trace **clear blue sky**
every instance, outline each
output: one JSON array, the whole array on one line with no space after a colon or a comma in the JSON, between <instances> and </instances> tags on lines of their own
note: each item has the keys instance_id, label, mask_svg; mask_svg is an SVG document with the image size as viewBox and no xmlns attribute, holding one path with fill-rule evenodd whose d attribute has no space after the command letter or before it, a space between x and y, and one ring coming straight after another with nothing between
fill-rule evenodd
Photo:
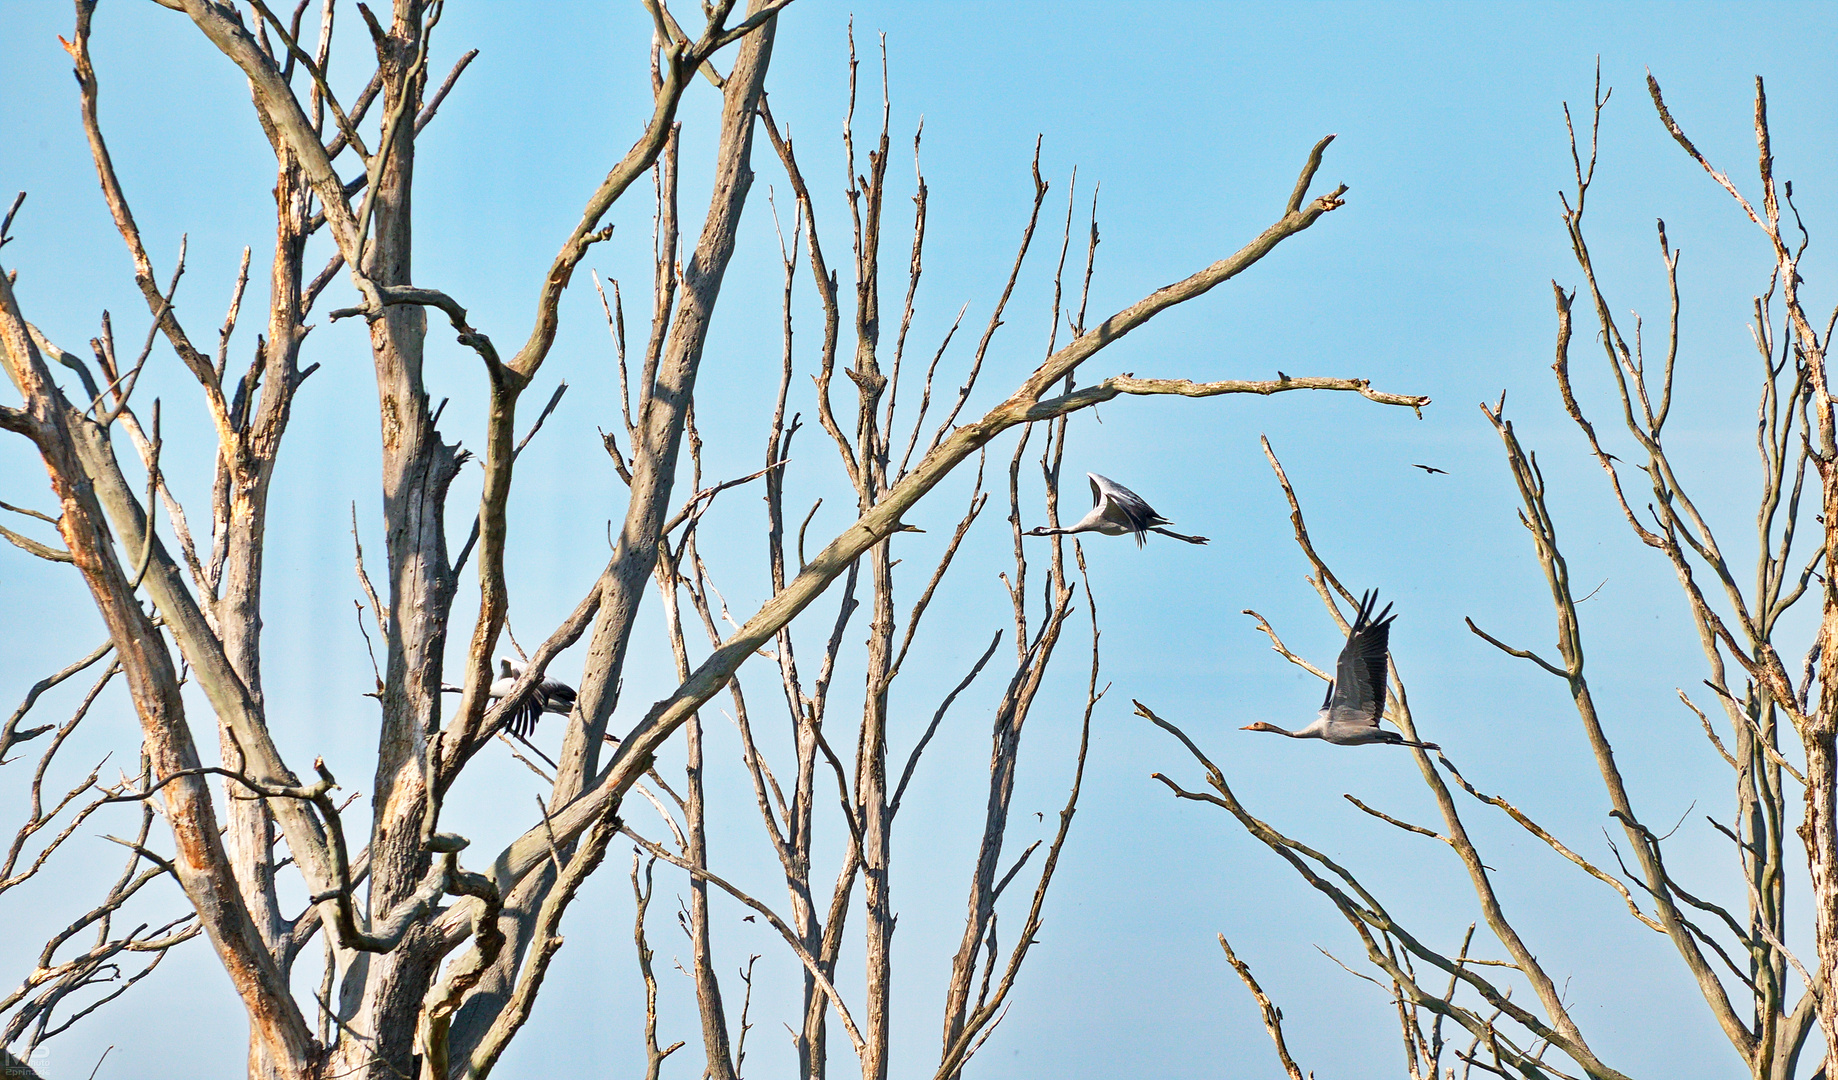
<instances>
[{"instance_id":1,"label":"clear blue sky","mask_svg":"<svg viewBox=\"0 0 1838 1080\"><path fill-rule=\"evenodd\" d=\"M1553 392L1551 282L1576 283L1556 203L1570 171L1560 104L1588 101L1597 57L1612 87L1589 231L1618 309L1664 313L1654 217L1683 251L1684 341L1671 447L1733 550L1750 557L1754 356L1743 321L1769 266L1761 237L1660 129L1641 82L1650 68L1701 149L1753 190L1752 76L1767 78L1780 175L1792 178L1816 246L1803 271L1814 307L1833 301L1825 243L1837 227L1832 5L937 5L800 1L782 18L768 89L813 182L832 265L847 268L839 143L850 11L864 52L886 31L894 102L887 266L904 265L913 123L924 114L930 239L912 339L925 355L966 300L968 327L986 320L1025 220L1035 134L1056 220L1075 165L1081 194L1102 183L1094 312L1106 313L1235 249L1274 218L1314 140L1338 132L1319 179L1351 185L1347 204L1235 282L1131 335L1086 372L1207 378L1343 374L1436 399L1421 419L1348 396L1119 401L1075 421L1066 466L1122 479L1211 545L1089 543L1111 695L1099 709L1083 806L1011 1013L971 1069L976 1077L1269 1076L1278 1072L1253 1007L1213 942L1224 931L1286 1011L1293 1051L1323 1077L1398 1071L1396 1029L1381 992L1335 968L1314 945L1353 962L1358 948L1338 916L1219 812L1175 803L1148 773L1198 778L1176 746L1129 714L1137 696L1202 740L1254 810L1354 867L1428 940L1453 949L1475 906L1449 851L1390 832L1340 799L1348 790L1406 819L1430 820L1434 809L1403 754L1302 744L1236 731L1251 720L1305 721L1320 688L1270 653L1241 610L1255 607L1318 664L1339 646L1310 589L1256 436L1268 433L1305 502L1318 546L1353 587L1380 587L1400 608L1393 649L1424 735L1584 853L1602 859L1606 803L1560 688L1467 635L1462 616L1527 646L1547 647L1552 623L1495 438L1475 405L1500 395L1543 461L1575 580L1602 589L1584 609L1594 684L1644 818L1668 823L1697 808L1667 849L1680 880L1740 907L1727 851L1700 818L1724 810L1730 779L1672 694L1704 676L1671 574L1629 537ZM520 340L542 268L645 113L647 20L638 4L454 4L435 33L435 66L483 50L425 137L418 164L416 278L453 293L498 341ZM376 539L376 414L361 330L321 321L305 352L326 367L302 391L280 468L268 566L266 693L283 748L298 763L318 754L363 791L374 739L368 665L351 619L348 504ZM179 16L138 0L112 0L97 15L94 43L110 145L161 274L188 232L191 263L178 305L197 338L220 319L242 245L254 244L260 298L273 163L234 70ZM30 319L76 348L110 307L122 339L139 339L146 316L97 191L64 52L68 7L0 2L0 192L31 192L5 253ZM1604 1058L1631 1075L1713 1078L1741 1069L1664 940L1628 921L1618 899L1475 805L1464 807L1511 913ZM571 607L605 559L604 524L624 503L593 429L613 425L611 350L583 274L538 391L564 377L574 388L520 466L511 557L513 624L527 645ZM936 1060L940 990L961 925L999 677L987 672L928 755L898 828L895 1076L927 1076ZM565 947L535 1016L500 1068L514 1078L641 1068L624 855L617 852L570 915ZM112 1042L103 1078L224 1076L241 1070L243 1017L213 959L198 946L52 1048L50 1076L82 1076ZM703 368L698 409L713 477L756 469L778 357L778 257L765 192L787 185L765 154ZM1002 512L993 506L974 535L896 704L895 745L906 746L1006 613ZM11 613L0 688L8 700L100 639L80 582L8 548L0 549L0 609ZM1050 825L1067 781L1085 664L1075 637L1029 727L1015 847ZM717 901L719 968L763 952L748 1063L755 1076L785 1073L797 972L772 933ZM715 720L716 864L776 904L783 898L726 725ZM1057 226L1046 227L970 408L998 401L1042 354ZM765 598L757 501L738 492L703 530L718 582L738 617ZM148 385L165 399L170 462L197 525L208 516L209 446L181 368L160 351ZM448 817L487 851L523 826L535 781L514 764L487 764ZM94 883L71 882L5 898L0 983L18 979L60 910ZM697 1037L672 914L681 881L661 868L653 916L667 1040ZM476 444L482 431L477 364L437 332L428 364L449 435ZM640 190L613 214L619 231L589 262L644 295L650 203ZM838 471L815 427L800 437L789 505L829 493L812 535L847 523ZM698 84L685 103L684 218L704 207L715 94ZM910 590L961 509L968 477L940 490L904 551ZM44 472L20 439L0 441L0 499L45 506ZM635 646L624 706L635 715L674 681L656 635ZM69 755L133 754L132 715L113 697ZM1596 413L1610 417L1597 355L1579 331L1575 357ZM799 370L809 371L819 330L800 279ZM773 675L746 669L756 716L771 713ZM21 762L0 775L7 822L20 812ZM70 859L112 876L116 855L98 842ZM954 387L969 353L960 335L939 380ZM245 363L259 320L246 317L231 354ZM362 82L354 49L340 85ZM843 712L859 682L838 677Z\"/></svg>"}]
</instances>

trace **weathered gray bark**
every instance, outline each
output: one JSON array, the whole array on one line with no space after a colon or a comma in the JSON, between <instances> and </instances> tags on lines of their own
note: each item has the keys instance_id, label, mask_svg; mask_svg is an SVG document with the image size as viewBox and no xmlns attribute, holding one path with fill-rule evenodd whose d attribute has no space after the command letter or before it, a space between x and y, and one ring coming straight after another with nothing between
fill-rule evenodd
<instances>
[{"instance_id":1,"label":"weathered gray bark","mask_svg":"<svg viewBox=\"0 0 1838 1080\"><path fill-rule=\"evenodd\" d=\"M1822 460L1818 464L1822 486L1821 504L1825 523L1824 560L1827 572L1823 588L1820 629L1819 699L1814 710L1803 718L1798 729L1805 755L1805 815L1800 830L1811 878L1813 925L1818 963L1815 971L1817 1011L1826 1047L1838 1046L1838 586L1832 582L1838 571L1838 496L1838 462Z\"/></svg>"},{"instance_id":2,"label":"weathered gray bark","mask_svg":"<svg viewBox=\"0 0 1838 1080\"><path fill-rule=\"evenodd\" d=\"M669 511L683 431L709 327L753 177L751 158L755 117L771 55L777 20L770 20L743 42L723 91L722 127L711 203L694 253L682 272L681 304L651 384L642 386L628 508L614 555L601 579L601 607L590 641L579 696L583 725L569 730L555 800L563 804L585 791L598 771L600 750L615 703L631 628L655 562L659 531ZM765 8L764 0L753 0L750 12Z\"/></svg>"},{"instance_id":3,"label":"weathered gray bark","mask_svg":"<svg viewBox=\"0 0 1838 1080\"><path fill-rule=\"evenodd\" d=\"M431 782L428 772L428 741L440 722L442 663L454 586L448 562L444 513L447 490L463 459L436 431L421 373L427 316L420 307L395 306L369 320L382 426L383 517L388 580L385 666L379 755L371 803L369 916L379 920L416 891L432 860L424 842ZM401 947L369 958L357 1010L345 1022L374 1045L352 1038L342 1040L331 1066L332 1073L385 1080L415 1073L412 1046L420 1007L439 962L431 931L411 930ZM374 237L361 265L364 275L382 287L412 284L412 197L415 155L413 126L400 124L393 141L376 149L388 158L373 180ZM387 36L378 46L385 114L413 114L420 106L425 73L415 62L421 45L423 8L419 0L398 0Z\"/></svg>"},{"instance_id":4,"label":"weathered gray bark","mask_svg":"<svg viewBox=\"0 0 1838 1080\"><path fill-rule=\"evenodd\" d=\"M599 769L599 755L615 703L632 626L656 561L661 528L669 512L683 432L706 337L752 180L751 157L754 117L769 65L776 20L770 20L743 41L725 86L721 142L711 206L694 254L683 272L683 299L651 384L642 386L626 520L614 553L597 586L599 605L578 694L579 724L571 724L565 737L552 807L575 801ZM511 945L455 1019L451 1035L456 1059L482 1037L513 983L530 937L532 915L552 885L541 881L520 886L500 923ZM764 0L755 0L750 14L765 8Z\"/></svg>"},{"instance_id":5,"label":"weathered gray bark","mask_svg":"<svg viewBox=\"0 0 1838 1080\"><path fill-rule=\"evenodd\" d=\"M244 438L238 445L220 448L218 496L227 504L219 518L224 556L214 609L228 660L257 707L264 712L260 662L262 577L268 499L281 441L302 376L296 359L307 331L301 320L302 279L309 192L290 156L282 152L275 190L278 213L277 237L272 265L268 330L261 349L260 367L238 396ZM273 863L276 827L268 804L226 778L226 846L246 904L284 974L290 971L293 957L286 938L291 927L279 907ZM224 768L243 773L249 768L226 720L218 721ZM269 1062L258 1074L278 1076L282 1073ZM264 1048L251 1046L252 1059L263 1060Z\"/></svg>"}]
</instances>

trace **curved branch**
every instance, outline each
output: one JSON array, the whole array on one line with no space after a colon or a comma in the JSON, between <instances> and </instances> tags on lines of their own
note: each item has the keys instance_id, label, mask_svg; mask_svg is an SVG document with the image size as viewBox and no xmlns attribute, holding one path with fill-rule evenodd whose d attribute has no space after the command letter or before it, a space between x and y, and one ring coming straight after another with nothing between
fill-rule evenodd
<instances>
[{"instance_id":1,"label":"curved branch","mask_svg":"<svg viewBox=\"0 0 1838 1080\"><path fill-rule=\"evenodd\" d=\"M1047 419L1111 400L1122 394L1146 396L1167 395L1200 398L1232 394L1256 394L1265 396L1295 390L1350 391L1381 404L1406 407L1418 412L1432 401L1427 396L1395 394L1372 389L1369 380L1357 378L1315 377L1292 377L1280 374L1277 380L1229 380L1214 382L1195 382L1184 379L1144 379L1121 374L1064 395L1036 402L1025 417L1029 420Z\"/></svg>"}]
</instances>

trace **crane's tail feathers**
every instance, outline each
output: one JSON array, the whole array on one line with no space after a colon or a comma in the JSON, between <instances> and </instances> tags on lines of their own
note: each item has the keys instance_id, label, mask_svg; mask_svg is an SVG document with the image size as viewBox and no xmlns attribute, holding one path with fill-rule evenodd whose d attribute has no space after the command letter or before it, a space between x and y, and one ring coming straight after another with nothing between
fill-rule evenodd
<instances>
[{"instance_id":1,"label":"crane's tail feathers","mask_svg":"<svg viewBox=\"0 0 1838 1080\"><path fill-rule=\"evenodd\" d=\"M1388 745L1401 745L1419 749L1440 752L1441 748L1438 744L1407 739L1397 732L1381 730L1378 741Z\"/></svg>"},{"instance_id":2,"label":"crane's tail feathers","mask_svg":"<svg viewBox=\"0 0 1838 1080\"><path fill-rule=\"evenodd\" d=\"M1206 545L1210 543L1210 539L1203 536L1181 534L1162 527L1154 527L1153 531L1190 544L1201 545Z\"/></svg>"}]
</instances>

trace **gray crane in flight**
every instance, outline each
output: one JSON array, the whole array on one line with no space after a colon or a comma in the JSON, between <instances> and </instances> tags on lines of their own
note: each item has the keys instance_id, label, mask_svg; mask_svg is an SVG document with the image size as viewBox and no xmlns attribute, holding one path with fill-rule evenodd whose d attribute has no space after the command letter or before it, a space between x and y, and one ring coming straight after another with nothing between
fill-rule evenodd
<instances>
[{"instance_id":1,"label":"gray crane in flight","mask_svg":"<svg viewBox=\"0 0 1838 1080\"><path fill-rule=\"evenodd\" d=\"M1377 593L1369 590L1362 598L1355 621L1337 661L1336 671L1316 720L1306 727L1292 731L1262 721L1246 726L1241 730L1273 732L1295 738L1317 738L1336 745L1358 745L1376 743L1407 746L1427 750L1440 750L1438 744L1406 740L1400 733L1379 727L1388 692L1388 641L1392 616L1390 603L1374 617Z\"/></svg>"},{"instance_id":2,"label":"gray crane in flight","mask_svg":"<svg viewBox=\"0 0 1838 1080\"><path fill-rule=\"evenodd\" d=\"M1093 532L1113 536L1134 534L1139 547L1143 546L1147 533L1156 532L1191 544L1204 545L1210 543L1207 537L1178 534L1164 527L1173 523L1161 516L1138 495L1129 489L1101 475L1088 473L1093 499L1092 510L1072 526L1063 528L1036 527L1025 534L1031 536L1051 536Z\"/></svg>"}]
</instances>

